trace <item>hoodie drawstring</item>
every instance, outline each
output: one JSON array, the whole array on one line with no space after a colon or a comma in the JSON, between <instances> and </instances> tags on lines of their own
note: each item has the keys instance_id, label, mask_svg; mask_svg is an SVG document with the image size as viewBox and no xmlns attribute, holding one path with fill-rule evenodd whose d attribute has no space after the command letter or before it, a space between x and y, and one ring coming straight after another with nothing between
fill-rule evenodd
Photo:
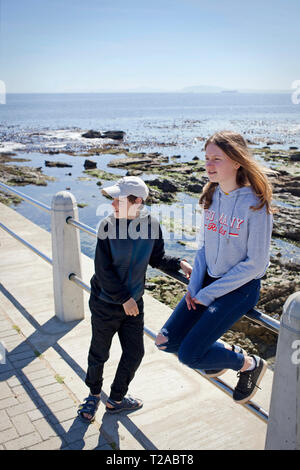
<instances>
[{"instance_id":1,"label":"hoodie drawstring","mask_svg":"<svg viewBox=\"0 0 300 470\"><path fill-rule=\"evenodd\" d=\"M227 242L229 241L230 237L230 226L232 223L232 219L233 215L236 205L238 197L238 194L236 194L234 199L234 203L233 203L231 212L229 217L228 224L228 229L226 234L226 238Z\"/></svg>"},{"instance_id":2,"label":"hoodie drawstring","mask_svg":"<svg viewBox=\"0 0 300 470\"><path fill-rule=\"evenodd\" d=\"M232 206L230 214L228 220L228 227L226 233L226 241L228 244L230 237L230 229L231 227L233 214L236 206L238 197L238 193L237 192L234 196L234 201L232 202ZM216 221L219 226L221 225L220 218L221 195L221 191L219 187L217 192L218 196L218 200L216 217ZM218 257L219 253L220 239L221 234L219 232L218 234L217 248L216 252L215 265L217 262Z\"/></svg>"}]
</instances>

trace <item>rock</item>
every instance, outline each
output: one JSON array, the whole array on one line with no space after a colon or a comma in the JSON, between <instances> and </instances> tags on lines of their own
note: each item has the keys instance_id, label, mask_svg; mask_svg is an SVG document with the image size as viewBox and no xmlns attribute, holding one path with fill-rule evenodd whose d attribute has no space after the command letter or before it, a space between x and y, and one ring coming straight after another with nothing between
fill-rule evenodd
<instances>
[{"instance_id":1,"label":"rock","mask_svg":"<svg viewBox=\"0 0 300 470\"><path fill-rule=\"evenodd\" d=\"M201 193L203 188L204 184L201 184L197 183L195 184L189 184L185 186L185 190L196 193Z\"/></svg>"},{"instance_id":2,"label":"rock","mask_svg":"<svg viewBox=\"0 0 300 470\"><path fill-rule=\"evenodd\" d=\"M123 131L107 131L100 135L101 138L109 138L115 140L122 140L124 138L125 134L125 132Z\"/></svg>"},{"instance_id":3,"label":"rock","mask_svg":"<svg viewBox=\"0 0 300 470\"><path fill-rule=\"evenodd\" d=\"M171 182L170 180L166 179L161 180L159 179L155 179L153 180L147 181L147 185L154 186L158 187L160 189L164 192L171 192L171 193L179 191L178 190L178 186Z\"/></svg>"},{"instance_id":4,"label":"rock","mask_svg":"<svg viewBox=\"0 0 300 470\"><path fill-rule=\"evenodd\" d=\"M286 187L286 191L290 193L295 196L300 197L300 183L298 187L292 186L288 186Z\"/></svg>"},{"instance_id":5,"label":"rock","mask_svg":"<svg viewBox=\"0 0 300 470\"><path fill-rule=\"evenodd\" d=\"M97 168L97 163L91 160L86 159L84 163L84 168L87 169L93 169Z\"/></svg>"},{"instance_id":6,"label":"rock","mask_svg":"<svg viewBox=\"0 0 300 470\"><path fill-rule=\"evenodd\" d=\"M290 157L290 161L297 162L299 162L300 160L300 154L299 152L297 153L291 154Z\"/></svg>"},{"instance_id":7,"label":"rock","mask_svg":"<svg viewBox=\"0 0 300 470\"><path fill-rule=\"evenodd\" d=\"M273 225L272 235L276 237L285 238L295 241L300 241L300 221L298 215L298 210L284 207L280 207L280 213L279 211L274 214L274 218Z\"/></svg>"},{"instance_id":8,"label":"rock","mask_svg":"<svg viewBox=\"0 0 300 470\"><path fill-rule=\"evenodd\" d=\"M89 170L84 170L84 174L85 173L91 177L93 177L104 180L110 181L117 180L121 178L121 175L110 173L103 170L97 169L87 169Z\"/></svg>"},{"instance_id":9,"label":"rock","mask_svg":"<svg viewBox=\"0 0 300 470\"><path fill-rule=\"evenodd\" d=\"M0 191L0 203L2 203L6 205L17 204L21 203L24 200L19 197L15 195L9 194L4 193L6 192Z\"/></svg>"},{"instance_id":10,"label":"rock","mask_svg":"<svg viewBox=\"0 0 300 470\"><path fill-rule=\"evenodd\" d=\"M30 159L20 158L21 157L13 158L18 155L17 154L9 152L4 152L6 153L1 152L3 153L0 153L0 161L1 163L12 162L22 162L31 161Z\"/></svg>"},{"instance_id":11,"label":"rock","mask_svg":"<svg viewBox=\"0 0 300 470\"><path fill-rule=\"evenodd\" d=\"M128 170L126 174L126 176L139 176L144 173L143 172L143 171L135 169L131 169L133 170Z\"/></svg>"},{"instance_id":12,"label":"rock","mask_svg":"<svg viewBox=\"0 0 300 470\"><path fill-rule=\"evenodd\" d=\"M155 290L156 286L156 284L155 283L147 282L146 281L145 286L146 289L151 291Z\"/></svg>"},{"instance_id":13,"label":"rock","mask_svg":"<svg viewBox=\"0 0 300 470\"><path fill-rule=\"evenodd\" d=\"M45 161L45 166L48 167L57 167L61 168L66 167L70 167L74 166L63 162L55 161Z\"/></svg>"},{"instance_id":14,"label":"rock","mask_svg":"<svg viewBox=\"0 0 300 470\"><path fill-rule=\"evenodd\" d=\"M143 170L147 164L152 164L152 158L148 157L136 157L138 158L130 157L123 157L125 158L121 158L115 159L110 162L109 162L107 166L111 167L120 168L125 168L129 166L133 166L137 165L142 166Z\"/></svg>"},{"instance_id":15,"label":"rock","mask_svg":"<svg viewBox=\"0 0 300 470\"><path fill-rule=\"evenodd\" d=\"M157 204L161 202L170 203L174 202L175 198L173 194L171 193L166 192L162 192L151 187L149 189L149 195L147 199L147 204L151 205L152 204Z\"/></svg>"},{"instance_id":16,"label":"rock","mask_svg":"<svg viewBox=\"0 0 300 470\"><path fill-rule=\"evenodd\" d=\"M101 138L101 133L97 131L91 130L89 130L89 131L81 135L82 137L89 138Z\"/></svg>"},{"instance_id":17,"label":"rock","mask_svg":"<svg viewBox=\"0 0 300 470\"><path fill-rule=\"evenodd\" d=\"M53 181L56 179L42 174L41 168L35 168L24 166L9 165L0 163L0 180L6 184L11 185L17 185L24 186L28 184L32 184L40 186L46 186L48 181Z\"/></svg>"},{"instance_id":18,"label":"rock","mask_svg":"<svg viewBox=\"0 0 300 470\"><path fill-rule=\"evenodd\" d=\"M164 168L165 171L169 171L168 172L177 174L176 177L179 174L183 175L186 174L190 174L194 172L195 171L193 167L192 167L187 164L183 165L179 165L175 164L173 165L166 165Z\"/></svg>"}]
</instances>

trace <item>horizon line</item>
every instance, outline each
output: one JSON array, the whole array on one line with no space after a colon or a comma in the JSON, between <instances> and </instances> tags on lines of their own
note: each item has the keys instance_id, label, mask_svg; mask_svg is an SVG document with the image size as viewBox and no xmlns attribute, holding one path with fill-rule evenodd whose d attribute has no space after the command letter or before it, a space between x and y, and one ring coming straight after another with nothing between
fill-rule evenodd
<instances>
[{"instance_id":1,"label":"horizon line","mask_svg":"<svg viewBox=\"0 0 300 470\"><path fill-rule=\"evenodd\" d=\"M166 93L173 94L233 94L259 93L291 93L291 90L287 89L246 89L242 90L232 90L210 91L183 91L179 90L171 91L167 90L147 91L148 90L142 91L119 90L103 91L47 91L33 92L34 91L27 92L23 91L15 92L6 92L6 95L25 94L112 94L116 93L137 94L162 94Z\"/></svg>"}]
</instances>

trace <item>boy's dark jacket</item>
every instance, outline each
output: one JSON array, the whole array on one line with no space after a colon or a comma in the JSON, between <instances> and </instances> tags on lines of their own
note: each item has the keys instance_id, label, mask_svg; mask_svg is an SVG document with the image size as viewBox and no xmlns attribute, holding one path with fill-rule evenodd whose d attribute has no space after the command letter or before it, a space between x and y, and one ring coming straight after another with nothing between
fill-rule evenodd
<instances>
[{"instance_id":1,"label":"boy's dark jacket","mask_svg":"<svg viewBox=\"0 0 300 470\"><path fill-rule=\"evenodd\" d=\"M112 213L101 221L98 232L97 244L95 254L95 273L91 280L91 294L107 302L117 304L123 304L132 297L137 301L141 298L144 292L146 270L149 263L154 268L159 268L176 271L180 270L180 259L165 255L163 238L161 228L157 219L151 216L145 208L136 219L116 219Z\"/></svg>"}]
</instances>

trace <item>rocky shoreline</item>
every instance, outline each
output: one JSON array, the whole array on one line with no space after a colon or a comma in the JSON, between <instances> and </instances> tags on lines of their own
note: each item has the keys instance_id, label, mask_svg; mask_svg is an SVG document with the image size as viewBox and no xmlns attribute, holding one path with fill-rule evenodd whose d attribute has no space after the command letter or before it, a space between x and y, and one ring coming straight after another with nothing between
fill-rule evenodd
<instances>
[{"instance_id":1,"label":"rocky shoreline","mask_svg":"<svg viewBox=\"0 0 300 470\"><path fill-rule=\"evenodd\" d=\"M40 152L48 155L45 166L62 168L71 166L57 159L57 154L67 154L76 157L85 157L82 168L85 175L77 179L95 178L98 186L102 185L102 181L119 179L120 175L99 169L102 154L111 156L111 161L106 165L110 168L126 170L126 175L142 175L149 186L150 192L147 204L170 203L176 202L181 192L198 198L207 179L205 172L205 162L196 155L191 161L182 161L181 155L166 156L159 152L148 152L132 151L122 143L122 139L116 140L111 139L85 149L44 149ZM274 147L278 144L271 142L263 147L249 142L256 158L278 172L270 176L273 187L274 198L277 202L278 210L274 215L273 237L299 246L300 238L300 219L299 215L300 197L300 152L296 147L285 151ZM278 247L276 247L277 254L271 258L270 266L262 282L261 293L257 308L269 315L279 319L282 311L283 304L289 295L300 289L299 271L300 265L295 262L284 260ZM272 364L275 355L277 335L243 318L222 338L230 343L239 344L251 353L259 354L264 357ZM30 184L45 186L52 178L44 174L41 167L37 168L13 164L24 161L15 153L2 152L0 156L0 181L15 186ZM148 280L147 286L152 295L173 308L186 291L186 287L165 275ZM8 204L21 202L19 199L0 191L1 202ZM51 155L55 155L55 160L51 160Z\"/></svg>"}]
</instances>

